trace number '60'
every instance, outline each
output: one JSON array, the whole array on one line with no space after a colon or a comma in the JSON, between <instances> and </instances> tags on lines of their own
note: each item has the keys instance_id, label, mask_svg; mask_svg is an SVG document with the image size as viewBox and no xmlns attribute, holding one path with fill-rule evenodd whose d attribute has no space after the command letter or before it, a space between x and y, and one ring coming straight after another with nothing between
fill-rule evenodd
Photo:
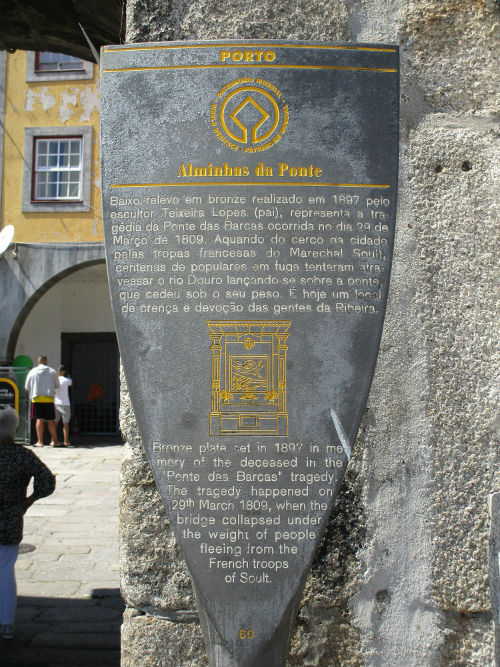
<instances>
[{"instance_id":1,"label":"number '60'","mask_svg":"<svg viewBox=\"0 0 500 667\"><path fill-rule=\"evenodd\" d=\"M242 639L253 639L254 637L254 630L250 628L251 629L240 629L239 632L239 638Z\"/></svg>"}]
</instances>

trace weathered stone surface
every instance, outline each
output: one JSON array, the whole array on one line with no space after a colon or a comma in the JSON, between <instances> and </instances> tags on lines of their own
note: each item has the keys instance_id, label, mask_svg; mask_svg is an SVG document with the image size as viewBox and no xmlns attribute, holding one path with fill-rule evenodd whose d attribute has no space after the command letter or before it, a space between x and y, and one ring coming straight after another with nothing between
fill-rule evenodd
<instances>
[{"instance_id":1,"label":"weathered stone surface","mask_svg":"<svg viewBox=\"0 0 500 667\"><path fill-rule=\"evenodd\" d=\"M121 541L120 557L121 567L121 582L124 599L130 607L141 610L146 606L165 610L194 609L195 604L188 573L169 524L168 516L156 487L137 432L123 373L121 377L122 387L120 414L123 435L126 441L122 471L122 489L120 501Z\"/></svg>"},{"instance_id":2,"label":"weathered stone surface","mask_svg":"<svg viewBox=\"0 0 500 667\"><path fill-rule=\"evenodd\" d=\"M205 0L195 3L182 1L173 3L162 1L156 2L154 12L151 11L151 4L142 0L128 0L127 5L127 41L131 42L200 39L298 39L338 41L346 41L350 38L347 26L348 12L348 2L341 0L334 3L327 0L287 0L277 3L266 2L249 3L244 0L234 0L229 3L222 3Z\"/></svg>"},{"instance_id":3,"label":"weathered stone surface","mask_svg":"<svg viewBox=\"0 0 500 667\"><path fill-rule=\"evenodd\" d=\"M411 0L406 11L401 13L401 43L407 54L409 68L414 78L413 85L419 88L430 112L479 112L483 114L495 113L500 104L500 73L497 65L500 52L500 31L498 19L498 6L491 0L454 0L443 2L432 0Z\"/></svg>"},{"instance_id":4,"label":"weathered stone surface","mask_svg":"<svg viewBox=\"0 0 500 667\"><path fill-rule=\"evenodd\" d=\"M489 557L489 578L490 596L492 611L492 620L494 627L495 649L495 667L500 666L500 569L498 566L500 550L500 493L497 492L490 495L489 502L490 515L491 519L490 532Z\"/></svg>"},{"instance_id":5,"label":"weathered stone surface","mask_svg":"<svg viewBox=\"0 0 500 667\"><path fill-rule=\"evenodd\" d=\"M350 471L345 478L343 488L336 503L322 543L318 551L305 587L294 633L292 637L288 664L292 666L315 665L323 667L361 667L364 663L361 650L359 634L352 623L349 600L355 591L354 583L359 575L359 565L357 554L364 543L366 529L362 509L361 486L355 470L360 469L356 453L351 460Z\"/></svg>"},{"instance_id":6,"label":"weathered stone surface","mask_svg":"<svg viewBox=\"0 0 500 667\"><path fill-rule=\"evenodd\" d=\"M122 644L121 667L147 667L151 666L160 667L202 667L208 664L204 651L203 641L199 625L191 623L175 623L145 615L139 615L134 611L127 610L124 615L124 620L122 628ZM158 646L162 646L162 652L158 651Z\"/></svg>"},{"instance_id":7,"label":"weathered stone surface","mask_svg":"<svg viewBox=\"0 0 500 667\"><path fill-rule=\"evenodd\" d=\"M413 132L403 177L391 294L383 342L369 401L371 420L367 420L361 456L367 540L360 554L363 582L351 602L354 623L361 633L363 652L369 664L403 664L426 665L487 664L492 658L492 636L487 583L488 491L498 487L495 380L498 375L498 350L490 347L495 337L495 302L491 293L499 245L496 206L490 195L498 186L497 123L449 120L442 115L430 117ZM473 153L478 174L462 169ZM457 612L464 614L464 622L457 625Z\"/></svg>"},{"instance_id":8,"label":"weathered stone surface","mask_svg":"<svg viewBox=\"0 0 500 667\"><path fill-rule=\"evenodd\" d=\"M431 117L412 134L410 160L414 218L412 232L418 244L424 279L416 298L427 346L429 381L432 391L427 395L426 410L433 427L433 522L435 600L444 608L468 613L486 610L489 606L487 549L489 528L488 493L499 484L498 442L493 421L497 411L497 382L500 372L500 356L498 345L492 345L498 334L498 303L492 286L496 281L491 272L498 263L500 202L490 194L500 187L500 139L498 123L483 121L464 123L455 118Z\"/></svg>"},{"instance_id":9,"label":"weathered stone surface","mask_svg":"<svg viewBox=\"0 0 500 667\"><path fill-rule=\"evenodd\" d=\"M357 555L360 561L360 575L354 586L358 589L350 601L353 625L359 631L365 663L372 665L435 665L440 638L440 613L431 600L430 583L433 552L427 521L428 516L431 449L428 442L431 432L423 399L427 391L427 366L424 343L415 302L415 294L422 277L416 247L406 221L407 208L406 181L403 173L399 225L397 229L391 291L382 344L368 403L368 411L361 433L358 454L361 459L359 474L362 486L362 501L367 536Z\"/></svg>"},{"instance_id":10,"label":"weathered stone surface","mask_svg":"<svg viewBox=\"0 0 500 667\"><path fill-rule=\"evenodd\" d=\"M472 614L460 613L449 613L446 618L446 631L441 652L441 664L453 666L458 665L465 665L469 667L484 667L488 665L493 665L494 645L494 633L492 627L491 617L489 613Z\"/></svg>"}]
</instances>

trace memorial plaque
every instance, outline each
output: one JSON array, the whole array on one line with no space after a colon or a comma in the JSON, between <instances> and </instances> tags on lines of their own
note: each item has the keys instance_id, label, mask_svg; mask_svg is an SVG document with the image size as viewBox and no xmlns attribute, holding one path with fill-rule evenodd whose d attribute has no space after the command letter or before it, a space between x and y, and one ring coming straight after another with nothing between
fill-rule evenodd
<instances>
[{"instance_id":1,"label":"memorial plaque","mask_svg":"<svg viewBox=\"0 0 500 667\"><path fill-rule=\"evenodd\" d=\"M137 422L160 490L193 579L212 666L278 667L285 664L289 637L304 581L345 472L367 398L378 351L387 296L395 221L398 148L398 50L394 46L267 41L229 42L136 43L102 49L102 161L104 225L109 278L119 344Z\"/></svg>"}]
</instances>

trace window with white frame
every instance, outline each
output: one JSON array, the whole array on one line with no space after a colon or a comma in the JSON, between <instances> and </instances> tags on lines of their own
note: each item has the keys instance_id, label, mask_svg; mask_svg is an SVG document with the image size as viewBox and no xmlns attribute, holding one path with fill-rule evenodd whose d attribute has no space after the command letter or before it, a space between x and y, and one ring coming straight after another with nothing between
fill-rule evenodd
<instances>
[{"instance_id":1,"label":"window with white frame","mask_svg":"<svg viewBox=\"0 0 500 667\"><path fill-rule=\"evenodd\" d=\"M35 57L35 72L44 72L49 71L53 72L64 71L81 71L85 69L84 61L81 59L76 57L61 53L37 51Z\"/></svg>"},{"instance_id":2,"label":"window with white frame","mask_svg":"<svg viewBox=\"0 0 500 667\"><path fill-rule=\"evenodd\" d=\"M51 81L72 80L92 80L94 77L93 63L61 53L26 51L26 81L31 83Z\"/></svg>"},{"instance_id":3,"label":"window with white frame","mask_svg":"<svg viewBox=\"0 0 500 667\"><path fill-rule=\"evenodd\" d=\"M82 169L82 137L34 137L34 160L32 201L81 201Z\"/></svg>"},{"instance_id":4,"label":"window with white frame","mask_svg":"<svg viewBox=\"0 0 500 667\"><path fill-rule=\"evenodd\" d=\"M22 212L52 212L89 211L91 202L92 136L92 126L61 126L57 127L25 127Z\"/></svg>"}]
</instances>

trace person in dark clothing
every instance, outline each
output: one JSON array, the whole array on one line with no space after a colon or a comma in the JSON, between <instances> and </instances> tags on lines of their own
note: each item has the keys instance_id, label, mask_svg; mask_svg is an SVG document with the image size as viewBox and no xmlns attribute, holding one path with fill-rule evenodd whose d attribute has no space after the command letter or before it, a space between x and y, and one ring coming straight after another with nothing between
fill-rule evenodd
<instances>
[{"instance_id":1,"label":"person in dark clothing","mask_svg":"<svg viewBox=\"0 0 500 667\"><path fill-rule=\"evenodd\" d=\"M23 518L26 511L36 500L50 495L55 490L55 477L44 463L30 450L15 443L14 438L18 423L17 411L8 406L0 405L0 628L2 639L14 638L14 621L17 597L14 568L23 534ZM27 487L33 477L33 493L27 497Z\"/></svg>"}]
</instances>

